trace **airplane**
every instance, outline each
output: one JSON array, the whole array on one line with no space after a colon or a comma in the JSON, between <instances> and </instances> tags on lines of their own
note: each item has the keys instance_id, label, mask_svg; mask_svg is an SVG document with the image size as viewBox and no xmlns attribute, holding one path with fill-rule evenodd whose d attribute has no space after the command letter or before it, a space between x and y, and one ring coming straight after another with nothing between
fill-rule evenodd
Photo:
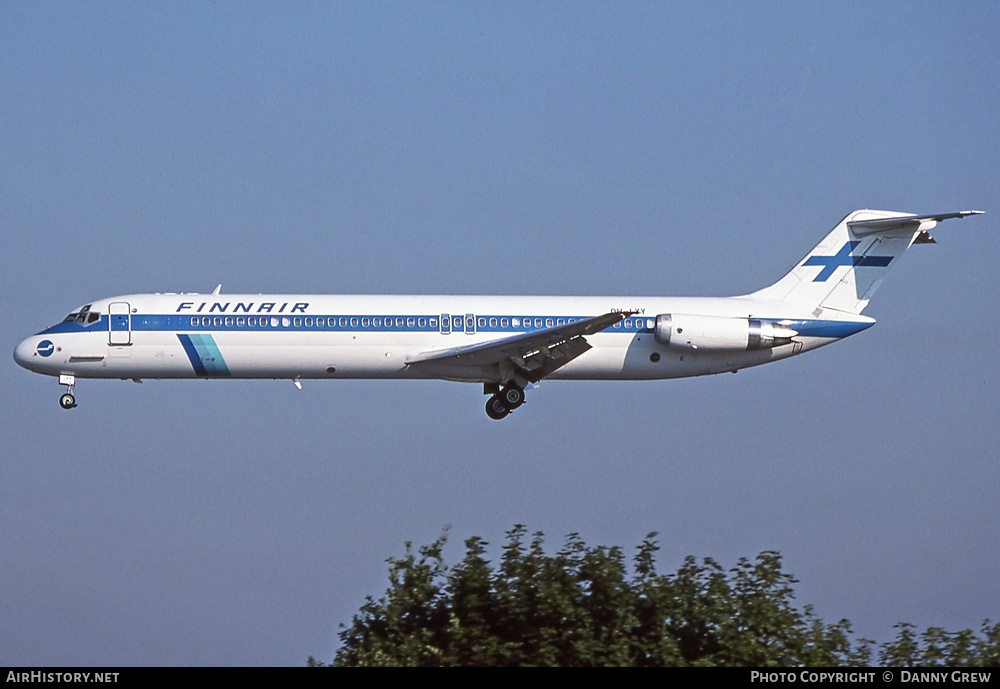
<instances>
[{"instance_id":1,"label":"airplane","mask_svg":"<svg viewBox=\"0 0 1000 689\"><path fill-rule=\"evenodd\" d=\"M59 402L63 410L77 407L73 392L77 379L291 379L298 388L305 379L439 379L483 384L488 417L501 420L525 403L525 388L544 379L607 380L669 379L732 372L797 355L861 332L876 322L862 313L888 271L912 244L935 243L929 232L940 221L982 214L974 210L931 215L860 209L845 216L819 244L774 284L749 294L725 298L481 296L429 296L221 294L221 285L210 294L184 293L135 294L97 300L75 309L61 322L23 340L14 350L14 361L28 370L55 377L66 389Z\"/></svg>"}]
</instances>

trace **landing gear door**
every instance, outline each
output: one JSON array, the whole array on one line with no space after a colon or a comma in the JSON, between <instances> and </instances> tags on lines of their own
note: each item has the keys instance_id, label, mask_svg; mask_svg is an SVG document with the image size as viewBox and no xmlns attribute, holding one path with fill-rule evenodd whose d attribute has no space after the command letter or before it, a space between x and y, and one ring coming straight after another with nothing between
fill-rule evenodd
<instances>
[{"instance_id":1,"label":"landing gear door","mask_svg":"<svg viewBox=\"0 0 1000 689\"><path fill-rule=\"evenodd\" d=\"M109 345L115 345L119 346L131 344L131 316L129 303L124 302L114 302L109 305Z\"/></svg>"}]
</instances>

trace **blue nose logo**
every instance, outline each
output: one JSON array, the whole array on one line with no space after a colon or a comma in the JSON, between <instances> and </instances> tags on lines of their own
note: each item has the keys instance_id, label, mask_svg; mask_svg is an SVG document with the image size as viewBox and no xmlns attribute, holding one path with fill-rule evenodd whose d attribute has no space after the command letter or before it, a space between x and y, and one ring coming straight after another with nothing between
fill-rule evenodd
<instances>
[{"instance_id":1,"label":"blue nose logo","mask_svg":"<svg viewBox=\"0 0 1000 689\"><path fill-rule=\"evenodd\" d=\"M44 340L39 342L36 348L38 354L43 357L47 357L52 355L55 350L54 345L50 340Z\"/></svg>"}]
</instances>

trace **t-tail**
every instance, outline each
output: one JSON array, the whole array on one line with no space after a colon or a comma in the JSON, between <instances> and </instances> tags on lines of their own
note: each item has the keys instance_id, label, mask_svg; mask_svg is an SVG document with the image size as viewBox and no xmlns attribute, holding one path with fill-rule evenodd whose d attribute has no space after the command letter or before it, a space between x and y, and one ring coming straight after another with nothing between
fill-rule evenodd
<instances>
[{"instance_id":1,"label":"t-tail","mask_svg":"<svg viewBox=\"0 0 1000 689\"><path fill-rule=\"evenodd\" d=\"M848 215L805 257L787 274L773 285L747 296L772 301L781 301L805 306L819 315L821 311L830 310L853 314L861 314L890 269L897 263L897 259L913 244L935 243L929 232L939 221L980 214L984 211L972 210L932 215L923 215L881 210L857 210Z\"/></svg>"}]
</instances>

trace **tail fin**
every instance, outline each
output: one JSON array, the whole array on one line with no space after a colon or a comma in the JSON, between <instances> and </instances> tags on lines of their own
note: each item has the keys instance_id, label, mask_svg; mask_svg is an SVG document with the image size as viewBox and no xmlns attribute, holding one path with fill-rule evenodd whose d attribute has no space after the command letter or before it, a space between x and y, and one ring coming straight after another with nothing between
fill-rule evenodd
<instances>
[{"instance_id":1,"label":"tail fin","mask_svg":"<svg viewBox=\"0 0 1000 689\"><path fill-rule=\"evenodd\" d=\"M820 309L830 309L859 315L867 306L872 296L898 258L914 243L934 243L929 233L939 221L979 214L983 211L964 211L934 215L924 215L876 210L857 210L848 215L804 258L784 277L772 285L748 296L761 299L790 302Z\"/></svg>"}]
</instances>

